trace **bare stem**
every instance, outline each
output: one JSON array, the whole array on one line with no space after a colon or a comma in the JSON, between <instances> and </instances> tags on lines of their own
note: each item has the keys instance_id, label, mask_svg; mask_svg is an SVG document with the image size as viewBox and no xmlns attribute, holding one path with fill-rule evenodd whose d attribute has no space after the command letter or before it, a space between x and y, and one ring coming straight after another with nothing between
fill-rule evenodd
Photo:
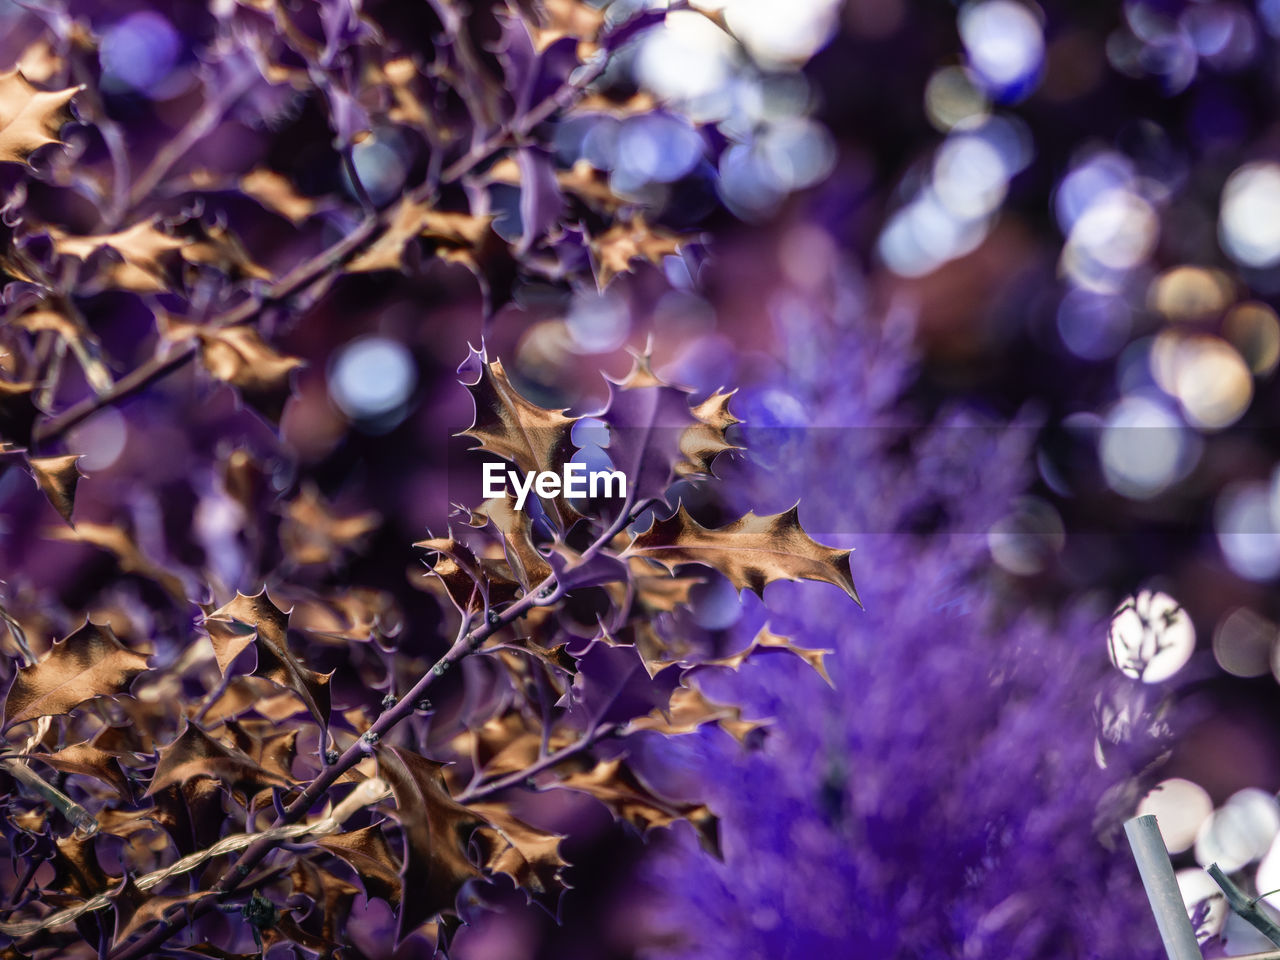
<instances>
[{"instance_id":1,"label":"bare stem","mask_svg":"<svg viewBox=\"0 0 1280 960\"><path fill-rule=\"evenodd\" d=\"M1249 897L1214 863L1206 870L1222 890L1230 908L1258 930L1274 944L1280 945L1280 927L1270 915L1260 908L1255 900Z\"/></svg>"}]
</instances>

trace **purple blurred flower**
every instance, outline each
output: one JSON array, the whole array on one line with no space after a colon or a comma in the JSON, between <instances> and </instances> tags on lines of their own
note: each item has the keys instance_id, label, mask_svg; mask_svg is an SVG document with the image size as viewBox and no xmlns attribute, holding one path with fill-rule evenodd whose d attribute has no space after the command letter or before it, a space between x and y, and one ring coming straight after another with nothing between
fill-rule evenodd
<instances>
[{"instance_id":1,"label":"purple blurred flower","mask_svg":"<svg viewBox=\"0 0 1280 960\"><path fill-rule=\"evenodd\" d=\"M1030 611L1011 585L994 573L983 534L1024 488L1029 428L983 429L973 415L945 414L923 433L893 427L891 413L910 370L904 337L859 323L787 324L779 317L787 368L742 405L769 407L769 392L786 388L811 423L839 426L823 434L839 453L825 460L828 483L807 500L815 530L886 531L849 537L865 613L833 591L772 589L765 605L747 604L738 644L765 620L804 646L836 649L828 660L834 691L799 661L725 672L702 682L709 697L746 704L746 716L777 718L760 750L746 752L719 731L683 737L651 764L665 790L700 794L722 818L723 865L708 859L684 830L648 862L645 878L653 893L642 918L653 955L727 960L828 957L999 958L1154 957L1159 943L1126 849L1113 847L1115 821L1102 798L1131 772L1109 754L1105 771L1095 759L1094 699L1108 681L1105 614L1085 602L1055 615ZM775 456L740 493L768 506L804 493L806 457ZM838 302L829 309L838 317L860 307Z\"/></svg>"}]
</instances>

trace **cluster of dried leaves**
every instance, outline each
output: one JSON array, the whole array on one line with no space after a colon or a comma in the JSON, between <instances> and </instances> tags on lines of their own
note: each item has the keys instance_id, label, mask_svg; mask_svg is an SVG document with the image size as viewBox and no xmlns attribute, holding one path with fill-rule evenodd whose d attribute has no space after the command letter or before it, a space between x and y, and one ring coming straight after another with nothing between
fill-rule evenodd
<instances>
[{"instance_id":1,"label":"cluster of dried leaves","mask_svg":"<svg viewBox=\"0 0 1280 960\"><path fill-rule=\"evenodd\" d=\"M260 460L233 442L218 454L218 484L239 510L241 535L281 561L243 594L200 562L153 558L125 523L77 520L78 456L66 440L72 427L195 361L270 421L280 416L297 362L269 342L275 324L299 321L345 275L461 262L479 277L491 309L506 300L517 278L606 283L641 257L656 261L680 247L583 170L558 170L532 134L552 117L589 106L612 44L632 29L575 0L497 4L468 15L441 1L429 49L400 49L348 3L285 4L248 0L217 4L203 102L180 133L135 174L122 133L93 87L94 35L61 21L27 51L41 83L16 70L0 76L0 166L11 172L0 249L7 353L0 369L0 436L66 522L48 535L93 546L114 564L109 583L144 584L127 610L108 586L59 609L32 592L10 595L1 609L15 671L3 708L4 834L13 871L0 932L12 940L4 955L95 953L121 960L162 954L171 935L190 926L202 938L182 948L211 957L285 941L317 956L356 955L343 929L361 895L394 907L397 941L420 935L444 944L460 908L501 876L554 910L563 886L559 832L545 825L546 795L587 795L642 831L688 819L715 851L715 817L705 806L660 796L629 760L626 737L683 734L713 723L743 741L762 723L705 697L694 680L700 670L737 668L760 655L791 651L822 671L822 654L765 631L744 651L713 657L679 626L700 564L756 592L777 579L823 580L855 597L847 553L819 545L801 530L796 510L705 528L667 496L677 479L709 479L716 456L734 448L727 393L698 401L657 377L643 355L594 417L609 429L608 457L629 479L625 501L488 502L461 512L457 531L417 543L427 564L413 579L438 602L441 636L409 637L390 591L342 581L339 565L379 524L373 513L342 513L306 484L275 490ZM323 105L350 190L312 197L281 172L260 166L228 177L192 166L188 155L240 97L278 90ZM574 417L536 405L515 390L501 364L476 351L461 369L477 411L467 435L520 470L558 470L574 452ZM407 129L429 147L421 182L380 208L361 187L353 147L379 124ZM121 375L81 310L105 291L135 298L155 317L153 353ZM265 266L216 212L228 192L282 218L315 253L293 264ZM515 242L499 238L481 200L492 183L519 185L524 232ZM335 709L333 663L374 694L365 705ZM222 911L241 919L229 929L202 919ZM80 147L42 149L76 135Z\"/></svg>"}]
</instances>

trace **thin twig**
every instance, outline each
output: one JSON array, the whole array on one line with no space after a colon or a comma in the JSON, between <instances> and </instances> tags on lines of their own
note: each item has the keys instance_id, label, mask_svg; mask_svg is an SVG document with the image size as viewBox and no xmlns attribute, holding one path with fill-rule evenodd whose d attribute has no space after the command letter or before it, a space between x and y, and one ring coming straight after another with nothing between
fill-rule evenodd
<instances>
[{"instance_id":1,"label":"thin twig","mask_svg":"<svg viewBox=\"0 0 1280 960\"><path fill-rule=\"evenodd\" d=\"M1258 930L1273 943L1280 946L1280 926L1271 916L1258 906L1257 901L1247 896L1221 869L1218 864L1213 863L1206 870L1222 890L1230 908Z\"/></svg>"}]
</instances>

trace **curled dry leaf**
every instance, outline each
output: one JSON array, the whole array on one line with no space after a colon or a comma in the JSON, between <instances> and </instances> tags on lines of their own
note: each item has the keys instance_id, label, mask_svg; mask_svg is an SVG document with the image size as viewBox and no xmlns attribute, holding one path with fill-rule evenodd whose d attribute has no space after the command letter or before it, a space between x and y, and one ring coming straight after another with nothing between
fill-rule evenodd
<instances>
[{"instance_id":1,"label":"curled dry leaf","mask_svg":"<svg viewBox=\"0 0 1280 960\"><path fill-rule=\"evenodd\" d=\"M124 647L109 628L87 622L61 642L56 642L36 663L19 669L6 699L4 710L4 729L43 716L64 715L92 698L125 694L132 679L149 668L147 658Z\"/></svg>"},{"instance_id":2,"label":"curled dry leaf","mask_svg":"<svg viewBox=\"0 0 1280 960\"><path fill-rule=\"evenodd\" d=\"M673 515L665 520L655 519L650 529L638 535L627 549L625 555L653 560L673 572L682 564L696 563L720 570L738 590L749 589L761 595L766 585L779 580L814 580L836 585L857 602L857 596L849 565L850 551L827 547L816 542L803 531L798 518L798 505L778 514L760 516L752 512L721 528L707 528L698 523L681 504Z\"/></svg>"},{"instance_id":3,"label":"curled dry leaf","mask_svg":"<svg viewBox=\"0 0 1280 960\"><path fill-rule=\"evenodd\" d=\"M42 457L28 457L28 462L37 483L54 508L65 521L71 523L77 482L81 477L77 464L81 455L73 454L64 456Z\"/></svg>"},{"instance_id":4,"label":"curled dry leaf","mask_svg":"<svg viewBox=\"0 0 1280 960\"><path fill-rule=\"evenodd\" d=\"M723 729L741 742L753 731L764 725L761 721L743 721L740 708L711 701L697 688L682 686L674 690L666 710L654 710L649 714L631 721L628 725L628 731L653 731L669 736L685 735L694 732L706 723L717 723Z\"/></svg>"},{"instance_id":5,"label":"curled dry leaf","mask_svg":"<svg viewBox=\"0 0 1280 960\"><path fill-rule=\"evenodd\" d=\"M0 162L27 164L32 153L43 145L59 142L58 135L62 125L72 119L69 107L71 99L83 88L73 87L57 91L40 91L27 80L18 69L0 73Z\"/></svg>"}]
</instances>

